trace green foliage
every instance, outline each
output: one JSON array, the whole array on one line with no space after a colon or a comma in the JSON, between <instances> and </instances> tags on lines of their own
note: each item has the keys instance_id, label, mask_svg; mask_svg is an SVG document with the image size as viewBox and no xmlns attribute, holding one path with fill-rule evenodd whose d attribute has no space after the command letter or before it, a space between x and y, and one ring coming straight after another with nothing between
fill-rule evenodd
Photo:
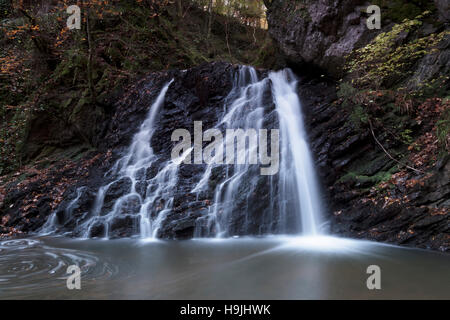
<instances>
[{"instance_id":1,"label":"green foliage","mask_svg":"<svg viewBox=\"0 0 450 320\"><path fill-rule=\"evenodd\" d=\"M246 22L252 19L254 23L259 24L258 20L265 17L265 9L264 4L262 0L214 0L212 9L217 13L223 15L227 15L231 16L236 17L241 20ZM206 8L210 0L196 0L201 6Z\"/></svg>"},{"instance_id":2,"label":"green foliage","mask_svg":"<svg viewBox=\"0 0 450 320\"><path fill-rule=\"evenodd\" d=\"M369 120L369 116L365 109L362 106L358 105L354 107L350 115L350 119L357 128L361 128L363 125L367 124Z\"/></svg>"},{"instance_id":3,"label":"green foliage","mask_svg":"<svg viewBox=\"0 0 450 320\"><path fill-rule=\"evenodd\" d=\"M87 126L84 119L89 118L94 123L103 116L102 107L111 95L120 93L124 87L147 73L173 68L184 69L213 60L221 60L244 64L252 64L262 67L271 63L275 56L273 45L264 28L265 14L262 0L251 0L213 1L212 16L206 11L210 0L182 1L182 16L176 2L171 0L100 0L79 2L85 19L86 7L90 7L89 15L91 42L88 42L86 20L82 22L82 30L67 30L66 25L67 14L65 10L70 0L48 2L43 10L28 3L25 8L32 19L26 17L18 11L8 12L8 19L3 20L0 32L0 72L0 175L17 168L20 164L20 159L44 149L48 153L53 153L53 149L45 148L46 143L59 137L45 137L33 142L27 141L29 123L37 111L50 120L49 126L65 124L76 136L74 143L84 141L87 145L93 133L85 132ZM43 56L39 54L35 40L43 41L50 50L52 66L44 62ZM9 0L0 0L0 18L9 5ZM211 37L205 35L205 27L211 18ZM91 52L92 64L88 73L89 52Z\"/></svg>"},{"instance_id":4,"label":"green foliage","mask_svg":"<svg viewBox=\"0 0 450 320\"><path fill-rule=\"evenodd\" d=\"M412 20L405 19L401 24L395 25L391 31L379 34L374 40L365 47L357 50L350 55L346 68L353 79L352 82L355 87L369 87L377 89L387 85L395 83L411 74L411 68L418 59L431 52L434 47L450 32L446 31L437 34L433 33L427 36L421 37L411 37L412 39L403 44L401 39L412 33L422 25L422 19L430 12L426 12Z\"/></svg>"},{"instance_id":5,"label":"green foliage","mask_svg":"<svg viewBox=\"0 0 450 320\"><path fill-rule=\"evenodd\" d=\"M277 50L271 38L267 37L264 42L260 47L257 52L255 60L253 60L250 64L256 67L261 67L271 69L275 69L278 62L279 63L278 59Z\"/></svg>"},{"instance_id":6,"label":"green foliage","mask_svg":"<svg viewBox=\"0 0 450 320\"><path fill-rule=\"evenodd\" d=\"M448 84L450 79L450 76L446 75L441 75L436 78L429 80L424 80L419 82L413 78L411 81L413 85L416 89L412 93L412 95L418 98L424 99L434 97L444 97L448 96L449 92Z\"/></svg>"},{"instance_id":7,"label":"green foliage","mask_svg":"<svg viewBox=\"0 0 450 320\"><path fill-rule=\"evenodd\" d=\"M342 82L339 87L337 92L337 96L342 100L342 105L346 108L350 109L350 120L357 128L361 128L363 125L368 124L369 116L365 108L361 105L363 101L363 96L365 93L360 91L347 82Z\"/></svg>"},{"instance_id":8,"label":"green foliage","mask_svg":"<svg viewBox=\"0 0 450 320\"><path fill-rule=\"evenodd\" d=\"M450 109L447 108L442 114L436 125L437 130L436 131L440 147L447 152L450 152Z\"/></svg>"},{"instance_id":9,"label":"green foliage","mask_svg":"<svg viewBox=\"0 0 450 320\"><path fill-rule=\"evenodd\" d=\"M352 99L358 91L358 89L354 88L351 84L347 82L342 82L344 83L341 83L338 89L337 94L338 97L343 99L346 102Z\"/></svg>"},{"instance_id":10,"label":"green foliage","mask_svg":"<svg viewBox=\"0 0 450 320\"><path fill-rule=\"evenodd\" d=\"M408 145L412 144L413 140L413 137L412 139L411 134L414 132L410 129L406 129L402 131L401 130L400 135L402 142Z\"/></svg>"},{"instance_id":11,"label":"green foliage","mask_svg":"<svg viewBox=\"0 0 450 320\"><path fill-rule=\"evenodd\" d=\"M2 124L0 127L0 175L18 168L20 164L20 151L23 146L27 127L28 112L25 108L21 107L14 109L9 109L5 106L0 106L0 119L2 120Z\"/></svg>"},{"instance_id":12,"label":"green foliage","mask_svg":"<svg viewBox=\"0 0 450 320\"><path fill-rule=\"evenodd\" d=\"M381 171L372 176L368 176L360 174L356 172L350 172L343 176L337 181L342 182L344 182L352 180L355 181L360 184L372 185L376 185L380 183L386 182L390 180L392 176L394 170L390 170L388 171Z\"/></svg>"},{"instance_id":13,"label":"green foliage","mask_svg":"<svg viewBox=\"0 0 450 320\"><path fill-rule=\"evenodd\" d=\"M10 13L12 9L10 0L0 0L0 18L2 18L7 17Z\"/></svg>"}]
</instances>

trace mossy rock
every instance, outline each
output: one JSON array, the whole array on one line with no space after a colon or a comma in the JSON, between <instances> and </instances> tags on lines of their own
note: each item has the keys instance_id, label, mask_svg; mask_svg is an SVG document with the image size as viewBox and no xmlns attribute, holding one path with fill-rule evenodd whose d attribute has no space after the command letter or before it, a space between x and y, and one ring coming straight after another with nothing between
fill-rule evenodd
<instances>
[{"instance_id":1,"label":"mossy rock","mask_svg":"<svg viewBox=\"0 0 450 320\"><path fill-rule=\"evenodd\" d=\"M425 11L429 11L433 12L437 10L433 0L374 0L370 3L380 6L382 10L383 18L390 20L397 23L401 23L406 19L412 19L418 15Z\"/></svg>"}]
</instances>

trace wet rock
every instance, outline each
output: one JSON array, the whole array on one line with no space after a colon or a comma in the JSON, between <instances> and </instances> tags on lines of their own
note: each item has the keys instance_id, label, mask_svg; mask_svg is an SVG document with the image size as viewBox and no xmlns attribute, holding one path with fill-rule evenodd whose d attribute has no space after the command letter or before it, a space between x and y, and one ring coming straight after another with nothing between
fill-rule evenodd
<instances>
[{"instance_id":1,"label":"wet rock","mask_svg":"<svg viewBox=\"0 0 450 320\"><path fill-rule=\"evenodd\" d=\"M109 230L109 238L124 237L128 237L136 233L140 218L139 216L124 215L126 216L118 216L114 217L110 223Z\"/></svg>"},{"instance_id":2,"label":"wet rock","mask_svg":"<svg viewBox=\"0 0 450 320\"><path fill-rule=\"evenodd\" d=\"M111 211L113 207L116 200L121 197L129 193L131 189L131 184L132 184L131 180L127 177L126 177L112 183L107 190L105 194L103 206L101 210L102 214L106 214Z\"/></svg>"},{"instance_id":3,"label":"wet rock","mask_svg":"<svg viewBox=\"0 0 450 320\"><path fill-rule=\"evenodd\" d=\"M106 229L104 223L100 221L96 221L91 227L89 231L89 237L93 238L100 237L104 237Z\"/></svg>"}]
</instances>

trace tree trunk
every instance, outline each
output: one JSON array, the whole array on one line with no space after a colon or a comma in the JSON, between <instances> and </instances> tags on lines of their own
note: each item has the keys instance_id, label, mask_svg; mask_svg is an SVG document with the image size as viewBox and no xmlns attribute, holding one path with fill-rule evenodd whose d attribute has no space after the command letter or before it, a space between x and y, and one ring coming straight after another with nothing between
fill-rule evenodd
<instances>
[{"instance_id":1,"label":"tree trunk","mask_svg":"<svg viewBox=\"0 0 450 320\"><path fill-rule=\"evenodd\" d=\"M95 90L93 82L92 73L92 66L93 48L91 32L90 27L90 11L88 6L87 8L86 27L86 31L88 42L88 52L87 71L88 85L91 97L91 102L95 104L96 102L96 97Z\"/></svg>"},{"instance_id":2,"label":"tree trunk","mask_svg":"<svg viewBox=\"0 0 450 320\"><path fill-rule=\"evenodd\" d=\"M207 39L209 39L211 34L212 18L212 14L213 0L210 0L209 2L208 9L208 13L209 13L208 17L207 34Z\"/></svg>"},{"instance_id":3,"label":"tree trunk","mask_svg":"<svg viewBox=\"0 0 450 320\"><path fill-rule=\"evenodd\" d=\"M41 56L41 58L45 61L47 66L50 70L54 70L56 66L56 58L53 54L52 49L51 49L45 36L41 30L37 32L33 31L32 27L37 25L37 20L22 7L19 7L18 10L29 20L30 24L29 33L36 48Z\"/></svg>"},{"instance_id":4,"label":"tree trunk","mask_svg":"<svg viewBox=\"0 0 450 320\"><path fill-rule=\"evenodd\" d=\"M182 18L183 14L183 11L182 0L176 0L177 8L177 14L179 18Z\"/></svg>"}]
</instances>

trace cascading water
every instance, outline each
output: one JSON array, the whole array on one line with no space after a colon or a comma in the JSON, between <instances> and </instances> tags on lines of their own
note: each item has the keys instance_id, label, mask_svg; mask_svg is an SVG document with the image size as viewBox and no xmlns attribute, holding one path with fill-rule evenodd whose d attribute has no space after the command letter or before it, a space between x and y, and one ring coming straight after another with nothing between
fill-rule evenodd
<instances>
[{"instance_id":1,"label":"cascading water","mask_svg":"<svg viewBox=\"0 0 450 320\"><path fill-rule=\"evenodd\" d=\"M303 121L300 101L296 92L297 80L289 69L270 73L260 81L255 68L242 66L235 76L232 89L224 101L223 111L219 116L215 127L222 132L232 129L252 130L269 129L279 129L280 135L279 148L250 143L250 138L244 150L237 150L237 158L242 151L247 160L258 150L264 147L267 152L279 153L280 159L278 174L263 177L260 173L261 165L244 163L219 164L215 161L201 167L203 171L194 177L187 192L199 201L207 204L207 210L199 216L194 216L194 237L228 237L238 235L291 234L316 235L320 233L321 201L312 158L308 145ZM98 189L94 203L85 220L77 226L80 235L87 237L103 235L107 239L118 223L132 225L133 233L145 238L155 238L169 215L173 213L176 194L180 191L180 169L182 160L191 155L192 149L187 150L177 159L166 159L154 153L150 142L158 124L154 122L164 103L165 96L173 80L163 87L127 151L104 176L113 177L112 182L106 184ZM57 231L58 220L55 212L43 229L46 233ZM121 184L121 194L115 198L113 205L106 205L106 196ZM71 215L71 209L80 197L81 188L74 199L67 206L64 215ZM234 145L235 137L226 135L223 146ZM153 176L148 174L150 168L158 170Z\"/></svg>"},{"instance_id":2,"label":"cascading water","mask_svg":"<svg viewBox=\"0 0 450 320\"><path fill-rule=\"evenodd\" d=\"M277 72L271 72L267 78L259 80L256 71L250 67L241 67L239 74L235 80L233 88L226 101L231 101L230 105L226 106L224 114L217 127L223 129L241 128L245 130L262 128L267 118L267 107L263 102L263 95L270 91L278 118L281 133L280 138L280 153L281 161L278 177L265 179L268 189L271 206L268 216L264 216L258 234L275 233L279 234L291 232L306 235L315 235L319 233L320 218L322 213L318 186L315 174L315 170L304 127L300 101L296 91L297 82L293 73L288 69ZM236 204L236 199L242 197L242 191L241 186L247 185L245 211L245 218L240 227L244 232L251 232L252 217L247 216L254 201L251 196L256 192L259 172L255 167L248 164L234 165L232 171L227 168L225 179L215 188L214 203L209 210L206 230L201 228L205 218L200 218L195 234L197 237L214 235L218 237L224 237L233 235L233 213L243 208ZM205 189L216 164L207 165L204 175L192 191L198 193ZM248 160L254 146L250 145L245 151ZM225 146L230 141L228 135L225 140Z\"/></svg>"},{"instance_id":3,"label":"cascading water","mask_svg":"<svg viewBox=\"0 0 450 320\"><path fill-rule=\"evenodd\" d=\"M302 235L315 235L319 233L319 226L322 213L322 209L320 195L313 160L308 144L302 113L300 101L296 91L296 87L297 83L294 75L291 70L287 69L276 73L272 72L269 76L272 84L272 91L279 117L281 134L281 147L280 188L280 196L284 204L291 195L297 196L295 205L297 216L301 217ZM279 209L283 211L288 210L284 205ZM283 215L288 214L284 212Z\"/></svg>"},{"instance_id":4,"label":"cascading water","mask_svg":"<svg viewBox=\"0 0 450 320\"><path fill-rule=\"evenodd\" d=\"M216 127L223 130L230 129L259 129L263 127L264 113L264 106L262 100L262 96L269 80L258 81L258 77L256 71L250 67L241 67L239 74L235 79L233 88L226 100L231 102L230 105L225 105L224 115ZM232 221L232 215L237 209L234 202L240 190L241 182L245 179L250 180L250 189L254 188L255 177L259 174L258 168L250 165L247 160L247 164L234 164L232 168L226 166L226 173L224 181L217 185L214 197L214 204L210 206L208 215L199 219L195 233L196 237L205 236L211 236L224 237L232 235L230 228ZM210 163L207 167L203 176L198 184L193 188L192 192L199 194L208 186L213 169L218 166ZM251 144L248 149L244 150L247 159L257 146ZM227 135L223 144L233 143L234 138ZM247 213L242 227L247 230L246 225L251 218ZM201 226L206 218L206 229L202 231ZM248 213L248 205L243 209Z\"/></svg>"},{"instance_id":5,"label":"cascading water","mask_svg":"<svg viewBox=\"0 0 450 320\"><path fill-rule=\"evenodd\" d=\"M106 229L106 236L108 236L109 227L114 218L121 213L122 209L132 206L136 207L136 203L140 209L139 213L140 219L140 232L142 237L147 237L153 234L158 227L161 220L160 215L164 215L167 210L170 210L170 206L172 202L170 191L176 183L178 166L171 163L158 173L154 178L149 181L144 197L136 189L138 180L153 163L157 157L154 153L150 143L152 137L155 130L155 119L163 102L167 91L173 80L163 87L156 100L150 109L148 116L141 126L139 131L134 137L131 145L126 155L117 161L112 170L114 174L118 174L119 179L128 178L131 182L131 188L129 193L117 199L111 212L100 218L100 211L103 204L104 194L111 184L101 188L98 193L96 201L96 205L93 218L87 222L88 226L85 236L89 235L90 226L99 220L105 223ZM160 211L156 219L152 220L151 215L155 210L149 205L155 205L157 200L161 203L165 203L163 210Z\"/></svg>"},{"instance_id":6,"label":"cascading water","mask_svg":"<svg viewBox=\"0 0 450 320\"><path fill-rule=\"evenodd\" d=\"M155 233L166 211L170 209L172 201L170 191L176 185L178 165L171 162L152 179L148 180L146 192L141 192L137 190L142 177L157 159L151 146L150 142L155 130L155 120L160 108L163 104L166 93L173 79L162 88L162 89L150 109L147 117L134 137L127 153L121 158L116 163L105 175L118 177L114 181L99 188L92 210L92 215L80 228L86 238L90 236L92 228L100 225L104 230L104 236L108 238L111 225L116 217L127 218L126 212L136 208L140 208L139 215L140 232L142 237L148 237ZM105 196L110 187L119 181L130 181L129 191L116 200L111 211L102 214ZM47 233L55 230L56 216L55 213L41 231ZM149 205L154 205L158 203L165 203L164 208L155 208ZM72 201L68 208L80 198L79 191L77 198ZM159 212L153 220L152 217L155 213ZM136 216L134 211L132 217Z\"/></svg>"}]
</instances>

